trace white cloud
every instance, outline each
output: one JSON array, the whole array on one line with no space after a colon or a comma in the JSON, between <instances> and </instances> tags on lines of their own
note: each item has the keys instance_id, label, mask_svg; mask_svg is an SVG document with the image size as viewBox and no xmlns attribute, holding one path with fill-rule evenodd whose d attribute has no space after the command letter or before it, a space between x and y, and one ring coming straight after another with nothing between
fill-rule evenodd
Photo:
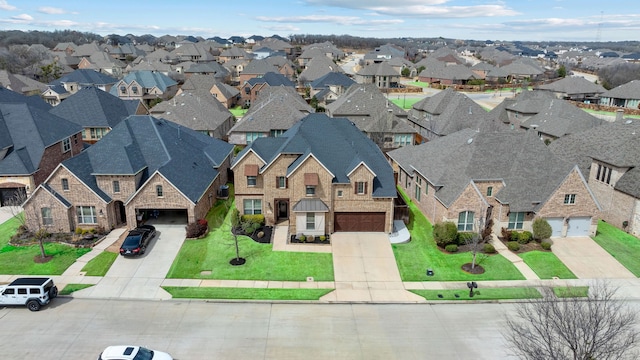
<instances>
[{"instance_id":1,"label":"white cloud","mask_svg":"<svg viewBox=\"0 0 640 360\"><path fill-rule=\"evenodd\" d=\"M17 7L12 5L8 4L6 0L0 0L0 8L1 10L12 11L17 9Z\"/></svg>"},{"instance_id":2,"label":"white cloud","mask_svg":"<svg viewBox=\"0 0 640 360\"><path fill-rule=\"evenodd\" d=\"M66 11L60 8L48 7L40 7L38 10L39 12L47 14L65 14L66 12Z\"/></svg>"},{"instance_id":3,"label":"white cloud","mask_svg":"<svg viewBox=\"0 0 640 360\"><path fill-rule=\"evenodd\" d=\"M17 23L22 23L31 22L33 21L33 17L27 14L19 14L21 15L12 16L10 19Z\"/></svg>"},{"instance_id":4,"label":"white cloud","mask_svg":"<svg viewBox=\"0 0 640 360\"><path fill-rule=\"evenodd\" d=\"M375 25L394 24L403 23L403 20L398 19L382 20L366 20L359 17L353 16L322 15L307 15L305 16L281 17L269 17L261 16L256 18L257 20L265 22L294 23L330 23L347 26L354 25Z\"/></svg>"}]
</instances>

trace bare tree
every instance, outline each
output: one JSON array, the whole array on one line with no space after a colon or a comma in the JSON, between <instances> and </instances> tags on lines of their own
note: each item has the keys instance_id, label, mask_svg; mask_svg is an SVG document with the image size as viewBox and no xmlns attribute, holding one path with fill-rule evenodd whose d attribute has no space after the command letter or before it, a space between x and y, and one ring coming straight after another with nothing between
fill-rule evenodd
<instances>
[{"instance_id":1,"label":"bare tree","mask_svg":"<svg viewBox=\"0 0 640 360\"><path fill-rule=\"evenodd\" d=\"M616 289L598 281L591 287L587 298L572 297L564 298L557 298L549 287L544 289L542 298L530 300L517 307L514 315L507 315L506 328L503 334L513 355L530 360L562 360L567 359L592 360L637 359L639 354L636 350L639 334L636 326L637 320L636 313L628 309L624 301L615 297ZM570 287L568 291L576 291Z\"/></svg>"},{"instance_id":2,"label":"bare tree","mask_svg":"<svg viewBox=\"0 0 640 360\"><path fill-rule=\"evenodd\" d=\"M474 270L476 266L480 264L487 257L482 251L485 242L480 233L474 233L473 236L468 237L464 239L465 243L472 255L471 270ZM480 255L480 257L477 256Z\"/></svg>"},{"instance_id":3,"label":"bare tree","mask_svg":"<svg viewBox=\"0 0 640 360\"><path fill-rule=\"evenodd\" d=\"M30 208L33 210L27 214L28 209L23 209L22 206L28 198L25 191L17 191L9 201L11 212L18 220L21 228L32 233L33 237L38 241L40 249L41 258L45 259L47 256L44 246L44 240L49 236L48 232L44 226L40 214L35 207ZM38 229L30 229L29 223L35 224L39 224ZM31 222L27 220L31 218Z\"/></svg>"}]
</instances>

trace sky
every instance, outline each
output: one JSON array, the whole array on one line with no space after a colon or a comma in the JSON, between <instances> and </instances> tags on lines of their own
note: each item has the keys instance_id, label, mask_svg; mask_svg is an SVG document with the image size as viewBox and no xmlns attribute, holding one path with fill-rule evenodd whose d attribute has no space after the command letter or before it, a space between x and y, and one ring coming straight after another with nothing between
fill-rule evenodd
<instances>
[{"instance_id":1,"label":"sky","mask_svg":"<svg viewBox=\"0 0 640 360\"><path fill-rule=\"evenodd\" d=\"M276 34L286 37L292 34L346 35L381 38L412 37L438 37L473 40L572 41L607 41L640 40L640 0L597 0L396 0L180 0L176 1L150 0L0 0L0 30L35 30L48 31L68 29L105 35L116 34L188 35L210 37L250 36L254 35L269 36Z\"/></svg>"}]
</instances>

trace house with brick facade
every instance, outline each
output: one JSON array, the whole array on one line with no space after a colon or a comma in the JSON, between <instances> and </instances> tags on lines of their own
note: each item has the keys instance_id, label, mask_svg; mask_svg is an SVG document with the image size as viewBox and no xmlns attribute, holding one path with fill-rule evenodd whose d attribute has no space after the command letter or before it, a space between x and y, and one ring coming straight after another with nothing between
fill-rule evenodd
<instances>
[{"instance_id":1,"label":"house with brick facade","mask_svg":"<svg viewBox=\"0 0 640 360\"><path fill-rule=\"evenodd\" d=\"M162 73L150 71L136 71L130 73L114 85L110 91L111 94L125 100L140 100L147 104L151 101L157 99L167 100L174 96L178 89L178 83Z\"/></svg>"},{"instance_id":2,"label":"house with brick facade","mask_svg":"<svg viewBox=\"0 0 640 360\"><path fill-rule=\"evenodd\" d=\"M602 207L601 218L611 224L636 236L640 236L640 121L634 119L612 123L606 123L601 126L567 136L552 142L549 147L552 152L563 159L577 163L584 174L588 176L588 183Z\"/></svg>"},{"instance_id":3,"label":"house with brick facade","mask_svg":"<svg viewBox=\"0 0 640 360\"><path fill-rule=\"evenodd\" d=\"M33 228L45 228L52 232L68 232L80 228L86 229L99 227L110 229L123 224L130 228L137 227L137 214L145 217L156 209L161 215L166 211L181 214L185 222L193 222L203 217L215 202L218 188L228 182L228 172L233 146L225 142L165 120L147 116L131 116L117 125L100 141L76 156L59 164L43 184L38 187L24 205L28 225Z\"/></svg>"},{"instance_id":4,"label":"house with brick facade","mask_svg":"<svg viewBox=\"0 0 640 360\"><path fill-rule=\"evenodd\" d=\"M469 128L420 145L401 148L388 153L397 176L398 184L432 223L448 221L454 222L460 231L477 231L490 225L494 233L500 234L502 228L514 230L532 230L532 223L535 218L545 218L551 226L555 237L589 236L595 234L601 208L579 166L556 157L533 132L479 132Z\"/></svg>"},{"instance_id":5,"label":"house with brick facade","mask_svg":"<svg viewBox=\"0 0 640 360\"><path fill-rule=\"evenodd\" d=\"M19 197L29 196L37 186L41 184L61 161L80 154L84 145L81 137L82 127L76 124L46 111L47 104L37 97L28 98L20 94L10 95L11 90L0 91L0 139L0 206L8 205L12 200L25 201ZM32 105L34 99L42 105Z\"/></svg>"},{"instance_id":6,"label":"house with brick facade","mask_svg":"<svg viewBox=\"0 0 640 360\"><path fill-rule=\"evenodd\" d=\"M392 170L380 149L348 120L343 118L330 118L320 113L308 115L279 137L267 137L257 139L239 153L233 165L236 206L241 214L264 214L266 223L270 225L288 221L290 234L321 235L341 231L369 231L390 233L392 229L394 204L396 193Z\"/></svg>"}]
</instances>

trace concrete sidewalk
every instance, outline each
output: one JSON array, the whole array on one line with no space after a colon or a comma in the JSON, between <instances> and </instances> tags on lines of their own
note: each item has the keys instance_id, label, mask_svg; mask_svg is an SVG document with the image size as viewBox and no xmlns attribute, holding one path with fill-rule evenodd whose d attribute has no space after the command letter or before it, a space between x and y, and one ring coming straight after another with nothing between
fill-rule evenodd
<instances>
[{"instance_id":1,"label":"concrete sidewalk","mask_svg":"<svg viewBox=\"0 0 640 360\"><path fill-rule=\"evenodd\" d=\"M498 239L497 235L492 233L492 238L490 242L494 247L499 254L503 256L513 264L523 275L527 280L540 280L539 276L525 263L521 257L509 250L503 242Z\"/></svg>"}]
</instances>

